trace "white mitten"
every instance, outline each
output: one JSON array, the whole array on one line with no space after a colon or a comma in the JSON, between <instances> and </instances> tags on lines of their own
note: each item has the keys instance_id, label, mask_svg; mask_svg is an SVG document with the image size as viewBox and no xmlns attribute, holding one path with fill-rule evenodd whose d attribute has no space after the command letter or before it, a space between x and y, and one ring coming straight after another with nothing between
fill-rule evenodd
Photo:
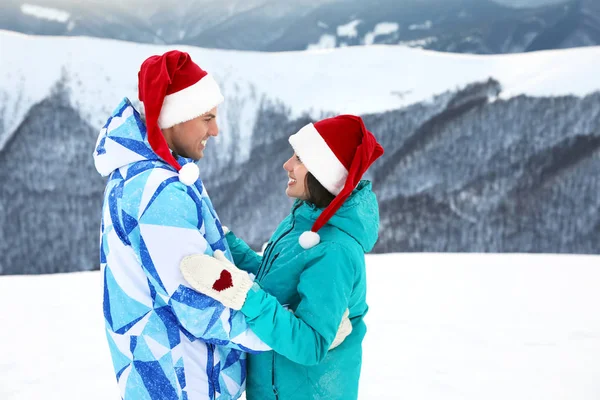
<instances>
[{"instance_id":1,"label":"white mitten","mask_svg":"<svg viewBox=\"0 0 600 400\"><path fill-rule=\"evenodd\" d=\"M239 269L227 259L222 251L216 250L213 257L203 254L197 254L185 257L180 264L180 269L187 282L196 290L218 301L227 307L236 310L240 310L245 302L247 294L253 284L247 272Z\"/></svg>"},{"instance_id":2,"label":"white mitten","mask_svg":"<svg viewBox=\"0 0 600 400\"><path fill-rule=\"evenodd\" d=\"M343 317L338 329L338 331L329 349L331 350L339 346L352 331L352 325L349 319L349 310L347 309L343 315Z\"/></svg>"}]
</instances>

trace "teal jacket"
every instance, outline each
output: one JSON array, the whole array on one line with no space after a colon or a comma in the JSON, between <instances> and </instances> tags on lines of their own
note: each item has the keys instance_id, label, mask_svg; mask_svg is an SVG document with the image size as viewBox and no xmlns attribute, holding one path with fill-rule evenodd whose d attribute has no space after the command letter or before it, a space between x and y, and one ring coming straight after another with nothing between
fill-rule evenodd
<instances>
[{"instance_id":1,"label":"teal jacket","mask_svg":"<svg viewBox=\"0 0 600 400\"><path fill-rule=\"evenodd\" d=\"M310 399L351 400L357 398L362 355L361 344L367 329L363 319L367 311L365 253L372 249L378 237L379 215L376 197L369 181L362 181L345 203L319 232L321 243L305 251L299 244L298 239L303 232L309 230L322 210L304 201L296 201L289 216L278 226L261 257L232 233L226 235L236 266L256 275L256 284L251 290L241 311L255 334L275 351L248 355L247 382L247 400L295 400ZM338 348L328 351L347 308L354 330Z\"/></svg>"}]
</instances>

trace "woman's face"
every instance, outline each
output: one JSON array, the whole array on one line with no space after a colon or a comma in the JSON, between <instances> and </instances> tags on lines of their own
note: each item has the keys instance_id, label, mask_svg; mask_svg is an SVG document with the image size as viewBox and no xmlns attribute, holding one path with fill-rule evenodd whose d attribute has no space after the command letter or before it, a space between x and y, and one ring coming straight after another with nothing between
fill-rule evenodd
<instances>
[{"instance_id":1,"label":"woman's face","mask_svg":"<svg viewBox=\"0 0 600 400\"><path fill-rule=\"evenodd\" d=\"M291 158L286 161L283 165L283 167L286 171L288 176L288 184L286 190L286 195L292 198L296 198L302 200L308 200L308 191L306 187L306 175L308 171L297 155L294 153Z\"/></svg>"}]
</instances>

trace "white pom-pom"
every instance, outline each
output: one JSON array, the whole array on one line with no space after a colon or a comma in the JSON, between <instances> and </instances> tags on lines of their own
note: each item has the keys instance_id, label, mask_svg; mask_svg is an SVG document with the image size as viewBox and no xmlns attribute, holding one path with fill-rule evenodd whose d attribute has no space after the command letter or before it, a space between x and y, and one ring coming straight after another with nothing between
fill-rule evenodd
<instances>
[{"instance_id":1,"label":"white pom-pom","mask_svg":"<svg viewBox=\"0 0 600 400\"><path fill-rule=\"evenodd\" d=\"M186 164L180 169L179 174L179 179L184 185L189 186L193 185L197 181L199 177L199 170L198 166L194 163L191 162Z\"/></svg>"},{"instance_id":2,"label":"white pom-pom","mask_svg":"<svg viewBox=\"0 0 600 400\"><path fill-rule=\"evenodd\" d=\"M305 231L300 235L299 239L299 243L303 249L309 249L315 246L320 243L320 237L318 233L311 231Z\"/></svg>"}]
</instances>

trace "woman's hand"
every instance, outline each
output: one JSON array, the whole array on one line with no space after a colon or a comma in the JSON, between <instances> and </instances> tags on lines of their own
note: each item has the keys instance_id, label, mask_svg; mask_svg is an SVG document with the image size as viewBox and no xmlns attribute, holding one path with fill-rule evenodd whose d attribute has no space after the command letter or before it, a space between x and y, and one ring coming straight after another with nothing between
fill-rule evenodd
<instances>
[{"instance_id":1,"label":"woman's hand","mask_svg":"<svg viewBox=\"0 0 600 400\"><path fill-rule=\"evenodd\" d=\"M346 337L350 335L352 331L352 325L349 319L349 310L347 309L344 313L340 324L334 340L329 348L330 351L338 346L344 341Z\"/></svg>"}]
</instances>

